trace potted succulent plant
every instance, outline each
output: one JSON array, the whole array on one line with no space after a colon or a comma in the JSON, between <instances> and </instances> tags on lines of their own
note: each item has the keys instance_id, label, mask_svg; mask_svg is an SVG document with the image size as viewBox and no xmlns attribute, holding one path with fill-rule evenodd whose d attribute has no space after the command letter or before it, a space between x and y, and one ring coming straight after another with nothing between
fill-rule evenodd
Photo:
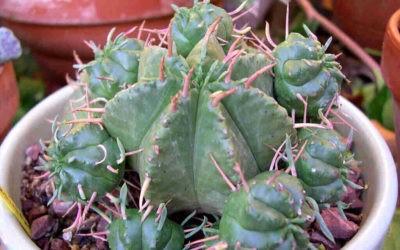
<instances>
[{"instance_id":1,"label":"potted succulent plant","mask_svg":"<svg viewBox=\"0 0 400 250\"><path fill-rule=\"evenodd\" d=\"M52 95L26 116L8 136L0 151L1 170L7 177L0 179L0 184L13 198L19 195L20 181L11 181L10 176L22 178L21 169L9 166L21 163L14 156L23 152L29 144L43 138L40 167L36 168L42 175L27 183L30 174L24 174L23 191L43 180L41 201L54 208L54 202L68 204L65 215L73 211L74 217L60 235L55 235L59 227L38 222L59 220L42 213L36 218L32 215L32 238L47 249L54 243L46 238L62 238L72 244L77 237L87 236L106 240L110 249L235 249L250 248L269 249L316 248L322 244L328 247L337 247L340 242L349 249L363 249L379 247L392 218L397 197L397 183L394 164L387 146L365 116L347 101L337 97L341 82L345 79L333 54L326 53L329 43L322 45L306 26L307 37L291 32L281 44L271 43L272 49L259 42L254 48L248 45L249 38L243 36L246 30L238 31L233 28L232 18L224 10L205 2L196 2L192 8L177 8L169 28L164 30L165 46L154 46L145 41L129 38L122 32L114 38L110 35L104 48L93 47L96 57L91 63L77 65L79 76L71 85ZM4 222L9 226L0 226L0 236L6 248L18 247L28 249L36 247L26 234L12 234L8 232L22 231L13 218L5 217ZM359 204L359 194L365 183L368 187L363 193L363 223L358 233L350 218L359 217L346 211L346 207ZM51 132L43 118L60 114L59 119L53 119ZM96 212L96 224L87 225L90 211ZM329 220L351 229L345 231L337 230ZM358 160L363 160L362 181L359 173ZM1 216L9 213L1 207ZM196 213L203 215L199 222ZM119 63L109 62L112 57ZM87 232L81 232L85 224ZM350 148L354 140L354 151Z\"/></svg>"},{"instance_id":2,"label":"potted succulent plant","mask_svg":"<svg viewBox=\"0 0 400 250\"><path fill-rule=\"evenodd\" d=\"M0 112L2 115L2 121L0 124L0 143L10 128L12 119L19 105L19 98L17 84L12 62L10 61L17 58L21 55L21 48L20 44L18 40L14 35L12 31L4 27L0 27Z\"/></svg>"}]
</instances>

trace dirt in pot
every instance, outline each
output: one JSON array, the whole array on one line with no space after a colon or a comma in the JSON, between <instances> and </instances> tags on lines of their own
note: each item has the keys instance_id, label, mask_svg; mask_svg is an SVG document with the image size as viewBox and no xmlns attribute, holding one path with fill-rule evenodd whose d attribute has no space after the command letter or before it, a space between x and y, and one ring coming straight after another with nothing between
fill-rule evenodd
<instances>
[{"instance_id":1,"label":"dirt in pot","mask_svg":"<svg viewBox=\"0 0 400 250\"><path fill-rule=\"evenodd\" d=\"M89 209L77 227L72 226L78 217L78 206L72 202L55 199L49 206L47 204L53 195L54 189L53 178L46 172L34 169L42 164L40 160L43 155L42 147L37 142L26 149L26 157L23 169L23 177L21 185L21 201L23 213L29 222L32 230L31 238L40 249L110 249L107 242L108 222L94 210ZM363 216L361 212L363 205L361 198L362 191L347 185L347 189L342 196L341 202L349 205L344 211L345 219L336 205L321 209L320 213L327 226L335 239L335 243L329 240L323 233L319 224L315 222L309 225L306 230L312 243L317 247L322 244L327 249L339 249L357 233ZM185 233L192 233L184 243L193 248L198 247L202 244L202 239L206 237L212 242L216 242L215 235L218 231L216 227L220 219L216 215L198 214L188 211L175 214L171 218L181 224L184 220L186 225ZM139 177L134 171L127 171L123 179L128 185L129 200L128 207L137 207L139 203L140 189ZM352 165L349 177L350 181L360 186L364 185L359 167ZM103 201L92 204L105 213L114 214L121 212L115 207ZM118 191L114 191L117 196Z\"/></svg>"}]
</instances>

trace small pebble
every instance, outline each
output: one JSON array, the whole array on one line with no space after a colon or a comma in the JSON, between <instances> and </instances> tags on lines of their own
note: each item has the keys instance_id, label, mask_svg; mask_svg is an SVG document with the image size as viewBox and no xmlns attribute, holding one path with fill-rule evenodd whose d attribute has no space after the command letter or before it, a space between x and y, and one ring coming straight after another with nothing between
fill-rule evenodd
<instances>
[{"instance_id":1,"label":"small pebble","mask_svg":"<svg viewBox=\"0 0 400 250\"><path fill-rule=\"evenodd\" d=\"M31 227L31 238L35 240L41 238L51 231L54 225L54 221L52 217L49 215L45 215L43 216L38 218L34 220L33 221Z\"/></svg>"},{"instance_id":2,"label":"small pebble","mask_svg":"<svg viewBox=\"0 0 400 250\"><path fill-rule=\"evenodd\" d=\"M339 213L338 209L336 208L329 208L321 211L321 215L323 218L327 226L331 232L334 237L334 238L347 240L351 238L358 230L359 226L353 222L349 220L345 220Z\"/></svg>"}]
</instances>

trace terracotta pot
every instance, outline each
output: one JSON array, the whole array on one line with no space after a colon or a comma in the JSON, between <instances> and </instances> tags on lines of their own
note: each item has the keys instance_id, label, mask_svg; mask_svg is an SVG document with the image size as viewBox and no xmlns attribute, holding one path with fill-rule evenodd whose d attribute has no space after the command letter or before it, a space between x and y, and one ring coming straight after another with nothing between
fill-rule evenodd
<instances>
[{"instance_id":1,"label":"terracotta pot","mask_svg":"<svg viewBox=\"0 0 400 250\"><path fill-rule=\"evenodd\" d=\"M356 159L363 160L362 174L369 187L364 193L363 221L359 231L343 248L348 250L357 249L371 250L380 248L393 216L397 198L397 182L394 163L389 149L379 133L363 113L347 100L340 98L340 112L351 118L347 121L358 131L354 138ZM21 171L24 159L24 154L26 147L36 142L41 138L48 138L51 134L51 124L47 123L46 118L53 117L62 110L72 92L72 88L66 87L51 95L29 112L11 131L0 148L0 184L10 195L15 202L20 206L20 195ZM37 249L36 245L30 239L16 220L4 206L0 206L0 237L3 242L4 250L13 249L18 245L18 249ZM342 126L340 132L344 135L348 135L348 126Z\"/></svg>"},{"instance_id":2,"label":"terracotta pot","mask_svg":"<svg viewBox=\"0 0 400 250\"><path fill-rule=\"evenodd\" d=\"M119 0L118 4L105 0L79 0L59 1L37 0L28 1L12 0L1 0L0 5L0 16L3 20L3 25L11 28L22 43L29 47L36 58L44 73L49 86L49 90L53 91L65 83L65 73L74 74L72 66L75 62L73 58L73 51L76 51L84 62L92 59L93 55L92 51L84 44L84 40L93 41L97 44L103 45L111 28L116 27L116 33L126 31L142 23L142 20L146 20L145 28L163 28L167 27L174 10L169 6L173 3L179 6L189 6L193 5L193 0ZM131 35L136 36L136 32Z\"/></svg>"},{"instance_id":3,"label":"terracotta pot","mask_svg":"<svg viewBox=\"0 0 400 250\"><path fill-rule=\"evenodd\" d=\"M400 7L400 0L395 0L333 0L333 14L335 20L341 28L362 46L381 51L384 34L387 22L392 14Z\"/></svg>"},{"instance_id":4,"label":"terracotta pot","mask_svg":"<svg viewBox=\"0 0 400 250\"><path fill-rule=\"evenodd\" d=\"M395 124L397 147L397 156L400 152L400 78L399 74L400 70L400 16L400 9L398 9L392 16L388 22L384 39L382 52L381 65L383 76L387 85L391 91L393 95L394 99L394 106ZM400 172L398 169L398 175Z\"/></svg>"},{"instance_id":5,"label":"terracotta pot","mask_svg":"<svg viewBox=\"0 0 400 250\"><path fill-rule=\"evenodd\" d=\"M15 113L19 106L19 95L16 78L14 73L13 64L9 62L3 65L0 65L0 112L1 116L0 123L0 142L1 142L11 126L11 122L15 114Z\"/></svg>"}]
</instances>

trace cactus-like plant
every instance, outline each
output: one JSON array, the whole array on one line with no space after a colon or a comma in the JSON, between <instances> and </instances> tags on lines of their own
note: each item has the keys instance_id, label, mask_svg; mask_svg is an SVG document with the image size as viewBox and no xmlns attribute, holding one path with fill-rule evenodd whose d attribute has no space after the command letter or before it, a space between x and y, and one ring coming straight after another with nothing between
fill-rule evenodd
<instances>
[{"instance_id":1,"label":"cactus-like plant","mask_svg":"<svg viewBox=\"0 0 400 250\"><path fill-rule=\"evenodd\" d=\"M218 18L222 18L221 24L219 26L217 32L217 36L225 40L230 40L233 32L233 25L232 18L227 14L225 10L209 3L210 2L196 2L192 8L180 8L173 6L176 13L172 21L172 35L178 54L186 58L196 45L205 35L210 25L215 22Z\"/></svg>"},{"instance_id":2,"label":"cactus-like plant","mask_svg":"<svg viewBox=\"0 0 400 250\"><path fill-rule=\"evenodd\" d=\"M109 234L107 238L109 245L112 250L123 250L127 249L134 250L153 250L162 249L169 250L182 249L184 241L184 233L182 227L176 223L168 219L164 218L164 220L154 212L152 212L144 218L144 214L135 209L126 209L126 218L116 218L109 226Z\"/></svg>"},{"instance_id":3,"label":"cactus-like plant","mask_svg":"<svg viewBox=\"0 0 400 250\"><path fill-rule=\"evenodd\" d=\"M313 212L306 202L302 185L297 178L280 172L264 172L249 180L247 187L243 187L238 191L231 194L225 207L221 220L219 233L221 240L227 242L229 246L228 249L238 249L234 247L240 247L256 249L306 249L309 244L308 234L305 232L305 228L314 220Z\"/></svg>"},{"instance_id":4,"label":"cactus-like plant","mask_svg":"<svg viewBox=\"0 0 400 250\"><path fill-rule=\"evenodd\" d=\"M140 175L141 188L138 204L140 211L128 209L126 218L119 218L110 223L108 239L111 249L177 249L182 247L183 233L181 228L168 220L164 220L149 210L163 203L167 204L169 213L195 209L207 213L222 214L219 231L220 239L228 244L229 250L238 247L267 249L284 248L310 248L306 227L316 218L320 225L324 225L320 215L312 210L306 201L306 196L312 197L319 203L338 203L347 184L353 185L347 179L347 162L352 156L339 134L329 129L309 129L305 115L298 137L294 118L290 118L287 113L295 110L296 115L302 115L306 106L309 119L330 108L344 78L333 55L325 53L327 45L322 46L311 32L307 38L293 32L270 53L261 49L249 48L242 35L233 35L232 19L225 11L208 3L196 2L193 8L175 8L176 14L169 28L161 31L168 42L162 40L160 45L154 45L135 39L128 39L123 33L112 40L112 32L104 49L95 48L96 60L78 68L83 71L79 83L87 81L90 91L83 104L74 111L89 112L88 118L76 117L62 125L60 130L54 130L52 144L47 150L50 160L48 168L55 174L58 193L67 193L70 199L84 201L93 193L103 195L118 186L123 174L125 151L132 152L126 162ZM286 173L267 171L271 164L278 163L277 156L290 163ZM297 145L307 145L301 150L297 150L296 163L292 157L290 139ZM103 107L93 108L92 102L107 99ZM287 155L280 152L286 141ZM318 205L312 203L313 210L318 211ZM333 242L331 235L322 230ZM274 67L275 79L270 71ZM319 123L313 127L324 127ZM293 176L287 174L292 169ZM68 122L72 128L68 131ZM166 43L167 47L159 46Z\"/></svg>"},{"instance_id":5,"label":"cactus-like plant","mask_svg":"<svg viewBox=\"0 0 400 250\"><path fill-rule=\"evenodd\" d=\"M157 204L172 199L170 210L201 208L206 211L221 212L226 195L230 192L223 179L219 177L218 170L214 165L218 165L235 184L239 181L238 175L232 169L236 161L247 168L243 170L248 179L266 168L274 153L268 146L277 147L287 134L293 134L292 123L285 110L279 106L273 98L256 88L249 88L231 83L219 82L198 88L189 85L190 78L186 77L185 85L173 79L137 84L119 94L106 105L103 123L112 136L120 138L127 151L142 149L144 150L130 161L135 170L139 172L143 182L147 180L152 182L146 191L146 198ZM229 92L233 93L218 103L218 98ZM168 178L172 174L175 178Z\"/></svg>"},{"instance_id":6,"label":"cactus-like plant","mask_svg":"<svg viewBox=\"0 0 400 250\"><path fill-rule=\"evenodd\" d=\"M140 52L143 50L143 41L126 37L124 33L119 34L114 40L112 38L114 31L113 29L108 35L107 42L103 49L98 48L92 41L90 44L96 59L85 65L79 65L78 69L87 71L81 75L81 80L87 82L92 93L96 97L102 97L110 99L123 88L127 85L136 83L138 81L139 61Z\"/></svg>"},{"instance_id":7,"label":"cactus-like plant","mask_svg":"<svg viewBox=\"0 0 400 250\"><path fill-rule=\"evenodd\" d=\"M307 194L319 203L336 203L341 200L342 195L346 190L346 185L357 186L348 179L349 167L352 162L353 155L347 148L346 142L339 133L332 129L304 128L297 133L301 144L306 143L304 150L296 163L297 176L301 181Z\"/></svg>"},{"instance_id":8,"label":"cactus-like plant","mask_svg":"<svg viewBox=\"0 0 400 250\"><path fill-rule=\"evenodd\" d=\"M271 148L278 147L287 134L294 134L292 123L286 112L273 98L251 84L259 77L269 80L264 74L273 64L264 65L259 62L270 62L262 55L253 57L258 59L249 70L241 69L242 73L231 77L232 69L236 61L243 57L242 62L248 60L253 56L238 49L231 61L225 60L226 56L218 40L213 33L217 26L221 26L221 19L217 19L208 29L203 37L193 48L186 59L188 66L192 68L183 80L169 75L159 70L152 70L144 80L119 93L106 104L102 120L105 127L113 137L119 137L127 152L142 149L141 153L129 160L134 169L140 174L142 183L146 183L144 191L146 198L155 204L172 200L169 204L169 211L199 208L205 211L220 213L230 189L218 173L220 167L234 184L239 181L238 175L232 168L236 162L247 168L243 170L245 177L249 178L266 169L274 154ZM168 52L161 48L157 49L143 49L147 54L145 58L156 58L154 62L163 61L159 51ZM169 52L165 61L180 57ZM141 54L140 73L142 61L146 61ZM176 178L168 178L172 173Z\"/></svg>"},{"instance_id":9,"label":"cactus-like plant","mask_svg":"<svg viewBox=\"0 0 400 250\"><path fill-rule=\"evenodd\" d=\"M52 176L56 176L55 180L56 190L54 198L57 196L69 200L81 202L87 202L95 192L97 199L110 192L120 184L125 168L125 152L118 139L113 138L102 128L97 125L91 124L78 124L70 126L66 125L59 127L54 123L53 130L53 136L52 143L45 149L48 156L48 163L45 164L44 168L50 171Z\"/></svg>"},{"instance_id":10,"label":"cactus-like plant","mask_svg":"<svg viewBox=\"0 0 400 250\"><path fill-rule=\"evenodd\" d=\"M328 108L332 101L339 92L342 81L346 77L340 72L341 67L339 63L335 61L336 56L332 54L327 54L326 50L330 43L322 45L318 40L314 34L305 27L309 37L305 37L297 33L290 33L286 40L278 45L273 52L277 64L274 69L275 76L274 92L278 102L290 112L295 109L297 117L301 117L304 112L304 104L298 96L299 94L308 104L307 114L310 118L317 116L320 109L324 111Z\"/></svg>"}]
</instances>

